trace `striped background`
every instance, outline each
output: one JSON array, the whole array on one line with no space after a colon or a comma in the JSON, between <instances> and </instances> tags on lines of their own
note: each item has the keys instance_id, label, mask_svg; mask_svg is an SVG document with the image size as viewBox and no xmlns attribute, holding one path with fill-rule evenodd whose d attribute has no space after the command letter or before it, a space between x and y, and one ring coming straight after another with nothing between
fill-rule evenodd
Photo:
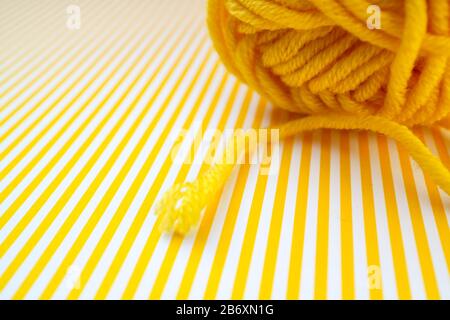
<instances>
[{"instance_id":1,"label":"striped background","mask_svg":"<svg viewBox=\"0 0 450 320\"><path fill-rule=\"evenodd\" d=\"M185 238L158 234L159 221L152 213L152 207L163 192L176 182L193 179L206 168L200 165L182 165L171 161L170 152L180 129L264 127L287 117L225 72L211 46L204 23L204 5L202 0L14 0L0 0L1 71L0 138L1 222L0 298L287 298L291 299L334 298L450 298L450 197L442 193L395 142L371 133L319 131L281 142L281 163L272 165L273 175L262 175L258 165L243 165L236 168L223 191L206 210L198 231ZM438 130L418 129L417 133L449 167L450 133ZM66 8L70 3L81 6L81 30L68 30ZM381 272L382 288L369 288L368 279Z\"/></svg>"}]
</instances>

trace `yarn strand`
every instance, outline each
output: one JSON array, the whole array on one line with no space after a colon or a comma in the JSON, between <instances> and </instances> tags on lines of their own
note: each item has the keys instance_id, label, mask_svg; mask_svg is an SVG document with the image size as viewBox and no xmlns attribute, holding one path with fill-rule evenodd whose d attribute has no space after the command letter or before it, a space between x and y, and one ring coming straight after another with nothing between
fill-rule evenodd
<instances>
[{"instance_id":1,"label":"yarn strand","mask_svg":"<svg viewBox=\"0 0 450 320\"><path fill-rule=\"evenodd\" d=\"M320 129L365 130L383 134L397 141L421 167L446 193L450 195L450 171L444 165L422 142L410 129L405 126L379 116L366 116L360 117L349 115L318 115L305 117L290 121L277 128L270 128L279 130L279 137L283 139L302 132ZM163 196L156 210L156 214L161 216L162 221L161 226L162 230L167 231L173 230L180 234L185 234L197 224L201 216L202 211L210 201L222 188L235 165L222 160L218 164L214 165L203 175L193 182L176 185ZM236 141L244 136L235 136L228 145L246 146ZM237 151L239 158L245 154L246 150L242 149Z\"/></svg>"}]
</instances>

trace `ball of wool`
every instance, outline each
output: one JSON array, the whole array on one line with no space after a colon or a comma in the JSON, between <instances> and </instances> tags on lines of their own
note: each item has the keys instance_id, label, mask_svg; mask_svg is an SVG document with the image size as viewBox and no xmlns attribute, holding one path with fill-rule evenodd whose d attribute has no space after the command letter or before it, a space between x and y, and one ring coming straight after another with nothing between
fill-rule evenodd
<instances>
[{"instance_id":1,"label":"ball of wool","mask_svg":"<svg viewBox=\"0 0 450 320\"><path fill-rule=\"evenodd\" d=\"M325 0L210 0L208 8L208 25L214 45L228 69L240 79L256 90L276 106L301 114L321 114L333 112L357 115L376 115L408 126L421 125L432 125L447 118L450 112L450 65L447 60L450 53L449 22L449 2L445 0L428 1L422 0L395 1ZM380 29L368 28L374 4L379 9Z\"/></svg>"},{"instance_id":2,"label":"ball of wool","mask_svg":"<svg viewBox=\"0 0 450 320\"><path fill-rule=\"evenodd\" d=\"M450 54L449 19L450 0L381 0L368 2L364 0L208 0L207 20L210 33L214 46L228 70L276 106L298 114L289 122L279 127L281 138L303 131L323 128L368 130L384 134L398 141L410 154L430 177L446 192L450 195L450 172L413 133L409 128L419 125L448 127L450 116ZM234 166L227 164L213 166L208 172L195 181L175 186L163 197L157 211L163 218L162 228L184 233L198 222L202 210L222 187ZM374 18L379 20L374 26L370 24Z\"/></svg>"}]
</instances>

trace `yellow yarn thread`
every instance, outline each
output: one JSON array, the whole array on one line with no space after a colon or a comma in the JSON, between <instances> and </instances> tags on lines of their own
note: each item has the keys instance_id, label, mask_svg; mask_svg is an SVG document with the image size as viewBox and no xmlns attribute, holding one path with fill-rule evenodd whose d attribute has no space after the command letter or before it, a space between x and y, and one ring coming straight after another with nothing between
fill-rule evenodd
<instances>
[{"instance_id":1,"label":"yellow yarn thread","mask_svg":"<svg viewBox=\"0 0 450 320\"><path fill-rule=\"evenodd\" d=\"M226 67L241 80L279 107L300 114L299 118L280 126L280 139L304 131L323 128L367 130L384 134L400 142L421 167L446 193L450 195L450 172L408 128L418 125L450 127L450 75L449 0L368 1L358 0L208 0L208 25L213 43ZM202 210L222 187L234 166L229 164L217 164L195 181L176 186L164 195L155 212L161 216L163 229L185 234L199 221ZM379 5L382 15L382 29L372 30L366 27L367 7L372 4Z\"/></svg>"}]
</instances>

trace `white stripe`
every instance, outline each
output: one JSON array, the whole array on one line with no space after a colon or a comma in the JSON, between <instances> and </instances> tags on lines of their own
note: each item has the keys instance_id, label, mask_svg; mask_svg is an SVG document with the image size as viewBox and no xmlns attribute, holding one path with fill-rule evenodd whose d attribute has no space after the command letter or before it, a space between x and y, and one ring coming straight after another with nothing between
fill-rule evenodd
<instances>
[{"instance_id":1,"label":"white stripe","mask_svg":"<svg viewBox=\"0 0 450 320\"><path fill-rule=\"evenodd\" d=\"M413 227L410 214L408 200L405 192L401 166L398 155L398 151L396 143L392 140L388 140L388 145L392 169L395 194L398 205L399 218L403 241L403 245L405 250L405 255L408 273L408 277L411 289L411 294L413 299L425 299L426 297L422 273L416 243Z\"/></svg>"},{"instance_id":2,"label":"white stripe","mask_svg":"<svg viewBox=\"0 0 450 320\"><path fill-rule=\"evenodd\" d=\"M329 222L328 254L327 295L327 299L340 299L342 296L342 260L341 255L342 251L341 244L341 228L340 177L340 143L339 136L336 132L332 132L331 136L330 179L330 193Z\"/></svg>"},{"instance_id":3,"label":"white stripe","mask_svg":"<svg viewBox=\"0 0 450 320\"><path fill-rule=\"evenodd\" d=\"M314 132L312 140L311 161L309 176L308 197L306 214L303 253L301 268L300 285L300 299L313 299L315 291L315 273L317 237L317 220L319 196L319 183L320 171L321 153L320 132Z\"/></svg>"},{"instance_id":4,"label":"white stripe","mask_svg":"<svg viewBox=\"0 0 450 320\"><path fill-rule=\"evenodd\" d=\"M398 299L394 265L392 254L391 242L387 217L382 176L380 165L380 157L375 134L369 134L368 138L370 157L374 205L376 221L378 246L382 279L382 290L384 299Z\"/></svg>"},{"instance_id":5,"label":"white stripe","mask_svg":"<svg viewBox=\"0 0 450 320\"><path fill-rule=\"evenodd\" d=\"M354 265L355 287L355 298L360 299L369 299L368 278L368 267L366 251L366 242L364 224L364 215L363 211L361 177L358 137L356 133L352 132L349 134L350 140L350 154L352 198L352 218L354 253Z\"/></svg>"}]
</instances>

